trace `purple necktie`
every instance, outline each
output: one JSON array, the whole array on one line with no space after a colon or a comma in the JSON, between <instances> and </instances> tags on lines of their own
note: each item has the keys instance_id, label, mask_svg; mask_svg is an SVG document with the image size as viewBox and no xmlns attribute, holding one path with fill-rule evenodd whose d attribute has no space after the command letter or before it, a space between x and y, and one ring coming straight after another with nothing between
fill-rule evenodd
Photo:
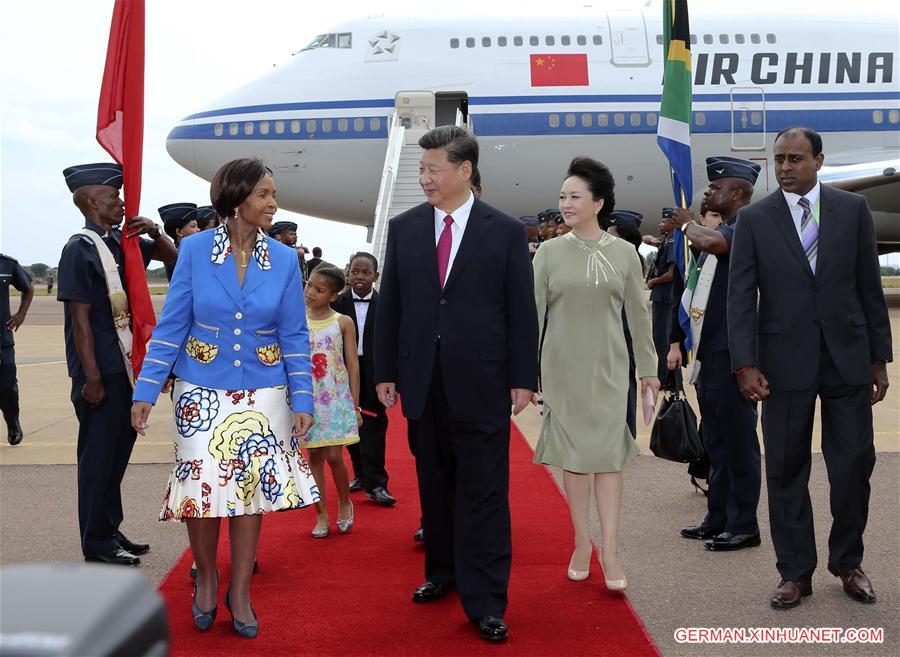
<instances>
[{"instance_id":1,"label":"purple necktie","mask_svg":"<svg viewBox=\"0 0 900 657\"><path fill-rule=\"evenodd\" d=\"M817 246L819 230L818 225L813 216L809 201L806 197L802 197L798 200L798 204L802 209L803 213L801 219L801 243L814 274L816 272L817 250Z\"/></svg>"},{"instance_id":2,"label":"purple necktie","mask_svg":"<svg viewBox=\"0 0 900 657\"><path fill-rule=\"evenodd\" d=\"M440 236L436 246L436 252L440 285L443 289L449 264L452 243L452 231L451 227L454 221L451 215L446 215L444 219L445 226Z\"/></svg>"}]
</instances>

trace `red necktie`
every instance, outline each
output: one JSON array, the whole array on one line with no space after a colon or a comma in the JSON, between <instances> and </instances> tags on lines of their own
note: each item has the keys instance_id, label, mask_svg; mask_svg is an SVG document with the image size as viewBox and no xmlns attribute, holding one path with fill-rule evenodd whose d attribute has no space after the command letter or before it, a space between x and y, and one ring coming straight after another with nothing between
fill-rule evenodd
<instances>
[{"instance_id":1,"label":"red necktie","mask_svg":"<svg viewBox=\"0 0 900 657\"><path fill-rule=\"evenodd\" d=\"M451 215L446 215L444 219L445 226L440 236L436 246L436 252L438 268L439 281L442 288L444 285L449 264L452 242L452 229L453 219Z\"/></svg>"}]
</instances>

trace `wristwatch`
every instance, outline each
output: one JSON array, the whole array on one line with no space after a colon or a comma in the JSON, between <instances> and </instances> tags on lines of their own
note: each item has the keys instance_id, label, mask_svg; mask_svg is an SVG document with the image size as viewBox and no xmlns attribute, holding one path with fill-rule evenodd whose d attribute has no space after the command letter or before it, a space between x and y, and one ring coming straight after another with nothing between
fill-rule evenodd
<instances>
[{"instance_id":1,"label":"wristwatch","mask_svg":"<svg viewBox=\"0 0 900 657\"><path fill-rule=\"evenodd\" d=\"M161 235L160 229L158 225L154 223L153 225L153 229L147 232L148 236L155 241L159 239Z\"/></svg>"}]
</instances>

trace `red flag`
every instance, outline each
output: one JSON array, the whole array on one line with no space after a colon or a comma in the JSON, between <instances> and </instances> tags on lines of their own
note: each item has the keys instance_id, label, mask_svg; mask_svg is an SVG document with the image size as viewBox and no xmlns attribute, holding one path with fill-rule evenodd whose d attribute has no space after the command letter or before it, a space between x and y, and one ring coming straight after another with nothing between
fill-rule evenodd
<instances>
[{"instance_id":1,"label":"red flag","mask_svg":"<svg viewBox=\"0 0 900 657\"><path fill-rule=\"evenodd\" d=\"M96 139L122 167L126 218L138 215L141 193L144 87L144 53L145 7L144 0L115 0L106 60L99 102ZM146 351L146 345L156 321L147 283L144 264L137 237L123 238L123 249L125 261L125 276L131 314L133 335L132 360L135 376L140 370Z\"/></svg>"},{"instance_id":2,"label":"red flag","mask_svg":"<svg viewBox=\"0 0 900 657\"><path fill-rule=\"evenodd\" d=\"M585 86L589 85L587 54L530 54L531 87L552 86Z\"/></svg>"}]
</instances>

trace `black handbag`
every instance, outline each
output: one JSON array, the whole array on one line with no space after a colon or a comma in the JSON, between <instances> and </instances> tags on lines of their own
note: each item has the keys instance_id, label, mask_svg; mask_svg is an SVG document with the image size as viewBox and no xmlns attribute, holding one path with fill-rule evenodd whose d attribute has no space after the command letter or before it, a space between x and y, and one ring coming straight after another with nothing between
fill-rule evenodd
<instances>
[{"instance_id":1,"label":"black handbag","mask_svg":"<svg viewBox=\"0 0 900 657\"><path fill-rule=\"evenodd\" d=\"M652 428L650 442L650 449L655 456L668 460L681 463L689 463L704 457L705 451L698 430L696 417L686 398L680 376L670 374L669 382L675 381L669 386L667 382L665 395Z\"/></svg>"}]
</instances>

